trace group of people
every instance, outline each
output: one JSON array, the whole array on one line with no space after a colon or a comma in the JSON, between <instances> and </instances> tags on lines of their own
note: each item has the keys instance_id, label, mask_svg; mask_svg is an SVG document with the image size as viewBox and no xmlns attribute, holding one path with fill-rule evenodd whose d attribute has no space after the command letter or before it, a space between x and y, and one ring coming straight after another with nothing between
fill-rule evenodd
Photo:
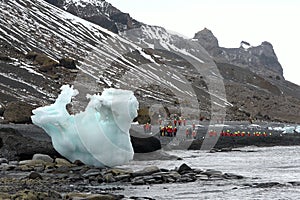
<instances>
[{"instance_id":1,"label":"group of people","mask_svg":"<svg viewBox=\"0 0 300 200\"><path fill-rule=\"evenodd\" d=\"M164 122L160 116L159 119L159 124L160 126L159 130L160 132L160 136L175 137L176 137L177 132L180 126L186 126L187 124L187 120L181 116L175 114L169 121L167 125L162 125L166 122L165 121Z\"/></svg>"},{"instance_id":2,"label":"group of people","mask_svg":"<svg viewBox=\"0 0 300 200\"><path fill-rule=\"evenodd\" d=\"M179 125L177 126L186 126L187 121L186 120L186 119L181 116L175 115L173 119L173 125L175 126ZM162 125L163 124L163 120L159 115L159 119L158 121L159 125Z\"/></svg>"},{"instance_id":3,"label":"group of people","mask_svg":"<svg viewBox=\"0 0 300 200\"><path fill-rule=\"evenodd\" d=\"M268 136L272 136L272 135L271 131L270 133L264 132L266 131L262 132L256 131L252 132L248 131L249 132L243 131L238 131L232 132L229 130L225 131L222 131L220 134L220 136L238 137L253 136L259 137L261 136L265 137ZM217 132L210 132L210 136L218 136Z\"/></svg>"},{"instance_id":4,"label":"group of people","mask_svg":"<svg viewBox=\"0 0 300 200\"><path fill-rule=\"evenodd\" d=\"M187 128L185 132L187 140L188 139L196 139L197 135L197 130L196 132L195 128L190 129L192 128Z\"/></svg>"},{"instance_id":5,"label":"group of people","mask_svg":"<svg viewBox=\"0 0 300 200\"><path fill-rule=\"evenodd\" d=\"M160 129L160 136L175 137L176 137L177 131L178 131L177 126L174 126L174 128L171 124L170 122L170 124L166 126L162 126L161 124Z\"/></svg>"},{"instance_id":6,"label":"group of people","mask_svg":"<svg viewBox=\"0 0 300 200\"><path fill-rule=\"evenodd\" d=\"M187 120L181 116L175 114L171 119L166 120L161 117L161 115L159 115L158 123L159 125L159 132L160 132L159 136L165 137L163 136L170 137L176 137L176 135L180 126L186 126L187 124ZM151 125L150 123L146 123L145 125L144 123L144 133L151 133ZM195 125L194 123L192 124ZM194 126L192 127L195 128Z\"/></svg>"},{"instance_id":7,"label":"group of people","mask_svg":"<svg viewBox=\"0 0 300 200\"><path fill-rule=\"evenodd\" d=\"M238 131L232 132L229 130L225 131L223 130L219 133L213 130L212 130L208 132L208 136L211 137L215 137L219 136L224 137L237 137L254 136L258 137L262 136L264 137L268 136L272 136L272 133L262 132L257 132L259 131L254 132ZM198 132L194 129L188 128L186 130L186 138L189 139L196 139L199 132L197 133ZM200 133L203 137L203 139L205 135L207 134L205 132L204 135L203 135Z\"/></svg>"},{"instance_id":8,"label":"group of people","mask_svg":"<svg viewBox=\"0 0 300 200\"><path fill-rule=\"evenodd\" d=\"M248 131L235 131L233 132L229 130L222 130L221 132L217 132L213 130L210 130L207 134L207 128L205 131L205 127L204 127L200 125L196 125L194 121L193 120L191 126L186 127L185 131L185 135L186 139L194 139L205 138L206 136L213 137L219 137L217 136L226 137L230 136L234 137L257 136L271 136L272 134L273 133L259 132L257 131L252 133ZM171 119L166 119L168 120L163 119L159 114L158 125L159 123L159 136L162 137L176 137L178 131L180 127L185 126L187 126L187 120L181 116L175 114ZM151 123L147 123L145 124L144 125L144 132L147 133L152 133L151 127ZM204 119L200 119L200 121L202 120Z\"/></svg>"}]
</instances>

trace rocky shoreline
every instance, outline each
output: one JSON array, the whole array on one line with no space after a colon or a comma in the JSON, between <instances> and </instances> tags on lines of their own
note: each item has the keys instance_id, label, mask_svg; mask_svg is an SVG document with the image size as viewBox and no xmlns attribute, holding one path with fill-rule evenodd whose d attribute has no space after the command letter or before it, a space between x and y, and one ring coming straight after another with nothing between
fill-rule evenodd
<instances>
[{"instance_id":1,"label":"rocky shoreline","mask_svg":"<svg viewBox=\"0 0 300 200\"><path fill-rule=\"evenodd\" d=\"M299 146L300 144L300 135L299 133L289 134L281 134L275 133L277 134L272 134L272 136L262 137L254 137L256 136L248 137L220 137L214 147L214 149L228 151L226 150L231 149L249 146L265 147L280 146L292 146L296 145ZM203 142L203 139L197 139L192 142L188 149L191 150L199 150Z\"/></svg>"},{"instance_id":2,"label":"rocky shoreline","mask_svg":"<svg viewBox=\"0 0 300 200\"><path fill-rule=\"evenodd\" d=\"M128 196L122 195L123 191L131 187L148 186L150 190L152 186L158 184L162 185L167 184L169 186L194 182L206 182L206 181L219 183L219 181L237 181L241 183L239 187L246 188L265 188L296 187L300 187L300 182L293 181L285 183L273 182L245 182L248 178L243 176L231 173L226 173L212 169L198 169L192 168L186 164L182 164L178 167L172 169L160 168L157 166L148 166L141 170L135 170L131 168L120 167L112 168L99 168L85 165L78 161L71 163L65 159L59 158L54 159L47 155L41 154L35 154L32 159L19 161L9 161L4 158L0 158L0 199L26 199L30 200L39 199L47 200L70 199L102 200L136 199L141 200L146 199L151 200L155 198L144 196L141 192L140 196Z\"/></svg>"},{"instance_id":3,"label":"rocky shoreline","mask_svg":"<svg viewBox=\"0 0 300 200\"><path fill-rule=\"evenodd\" d=\"M122 186L127 185L147 185L171 183L185 183L199 181L208 181L242 179L245 177L238 175L209 169L205 170L199 169L193 169L185 164L171 170L160 168L156 166L150 166L146 167L142 170L135 171L134 169L120 168L99 168L85 165L80 162L71 163L64 159L60 158L52 159L50 156L42 154L35 154L31 160L15 161L9 161L5 158L1 158L0 173L0 195L1 199L126 199L152 199L148 197L126 197L122 195L114 195L115 190L121 191L124 190Z\"/></svg>"},{"instance_id":4,"label":"rocky shoreline","mask_svg":"<svg viewBox=\"0 0 300 200\"><path fill-rule=\"evenodd\" d=\"M240 175L218 171L211 169L194 169L185 164L169 169L161 168L158 166L145 166L144 170L139 170L128 168L99 168L85 165L79 161L71 163L60 156L52 147L51 140L43 130L31 124L12 124L8 125L1 125L0 130L0 199L153 199L152 197L134 196L129 196L122 195L122 191L126 190L127 186L136 187L145 185L150 186L156 184L182 184L199 181L207 181L238 180L247 178ZM152 149L147 149L147 153L143 153L143 149L137 149L144 146L146 142L154 143L156 150L159 146L155 137L151 137L148 141L136 140L135 160L182 160L181 158L169 155L163 151L152 151ZM211 150L210 153L221 152L234 151L231 147L238 146L244 146L248 144L243 140L228 138L228 142L222 139L218 145L219 148ZM282 183L274 182L268 182L264 183L247 183L242 187L264 188L277 187L281 187ZM265 146L266 139L253 138L256 143ZM280 146L283 136L272 137ZM300 183L293 181L282 185L299 186ZM286 145L295 143L292 143L297 140L291 136ZM197 150L199 145L192 143ZM268 143L272 143L271 139ZM193 142L200 142L196 140Z\"/></svg>"},{"instance_id":5,"label":"rocky shoreline","mask_svg":"<svg viewBox=\"0 0 300 200\"><path fill-rule=\"evenodd\" d=\"M207 170L193 169L185 164L173 169L164 169L157 166L149 166L137 171L133 169L115 168L99 168L85 165L79 161L74 163L71 163L60 156L52 147L51 140L43 130L31 124L10 124L8 125L1 125L0 130L0 199L152 199L148 197L126 197L122 195L115 195L116 190L118 194L124 190L124 186L132 186L174 183L178 184L199 181L208 181L230 179L240 179L244 177L238 175L212 170ZM143 153L143 149L138 149L146 145L158 148L157 140L153 137L144 140L140 139L135 141L135 159L138 160L144 159L173 160L181 159L175 156L171 156L162 151L154 151L148 148L147 153Z\"/></svg>"}]
</instances>

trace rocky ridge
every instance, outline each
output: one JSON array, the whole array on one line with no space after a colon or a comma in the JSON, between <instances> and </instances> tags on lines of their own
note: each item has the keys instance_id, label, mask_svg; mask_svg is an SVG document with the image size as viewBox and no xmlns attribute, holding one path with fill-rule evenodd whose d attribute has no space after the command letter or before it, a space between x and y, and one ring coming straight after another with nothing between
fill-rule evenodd
<instances>
[{"instance_id":1,"label":"rocky ridge","mask_svg":"<svg viewBox=\"0 0 300 200\"><path fill-rule=\"evenodd\" d=\"M264 41L258 46L252 46L248 42L242 41L239 48L228 48L220 47L218 43L218 39L214 36L211 30L206 28L196 33L193 39L198 41L210 54L216 62L221 63L226 63L234 65L241 67L248 68L255 73L260 75L266 77L272 76L278 80L283 79L283 70L281 65L279 62L271 43Z\"/></svg>"}]
</instances>

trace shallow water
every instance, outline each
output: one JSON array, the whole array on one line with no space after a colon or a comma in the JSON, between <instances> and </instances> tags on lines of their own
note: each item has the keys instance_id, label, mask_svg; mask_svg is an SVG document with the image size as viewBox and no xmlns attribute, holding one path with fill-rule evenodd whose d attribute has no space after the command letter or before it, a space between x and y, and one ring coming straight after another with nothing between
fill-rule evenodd
<instances>
[{"instance_id":1,"label":"shallow water","mask_svg":"<svg viewBox=\"0 0 300 200\"><path fill-rule=\"evenodd\" d=\"M142 169L147 166L155 165L161 168L173 169L180 166L184 162L193 168L208 169L214 169L219 170L225 173L229 172L245 176L247 178L240 180L204 181L198 181L190 183L178 184L147 185L145 186L123 186L125 191L118 191L128 197L132 196L141 197L149 197L157 199L241 199L245 200L250 199L300 199L300 186L293 186L287 182L296 181L300 181L300 146L292 146L290 147L268 147L264 148L252 147L240 148L241 152L229 152L209 153L198 151L170 151L169 153L183 158L183 160L177 161L133 161L128 165L122 167L129 167L135 170ZM253 183L265 183L268 182L279 182L284 185L267 188L256 188L245 186L242 184Z\"/></svg>"}]
</instances>

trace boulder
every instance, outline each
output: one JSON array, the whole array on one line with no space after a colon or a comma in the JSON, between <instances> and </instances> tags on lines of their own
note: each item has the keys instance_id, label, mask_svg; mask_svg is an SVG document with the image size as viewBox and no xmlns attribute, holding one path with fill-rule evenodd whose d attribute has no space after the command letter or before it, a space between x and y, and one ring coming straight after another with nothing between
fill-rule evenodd
<instances>
[{"instance_id":1,"label":"boulder","mask_svg":"<svg viewBox=\"0 0 300 200\"><path fill-rule=\"evenodd\" d=\"M242 179L243 177L243 176L235 174L229 173L225 173L223 176L223 178L228 179Z\"/></svg>"},{"instance_id":2,"label":"boulder","mask_svg":"<svg viewBox=\"0 0 300 200\"><path fill-rule=\"evenodd\" d=\"M6 109L4 111L3 116L6 121L13 123L32 123L31 120L32 111L34 108L35 107L24 102L11 102L6 105Z\"/></svg>"},{"instance_id":3,"label":"boulder","mask_svg":"<svg viewBox=\"0 0 300 200\"><path fill-rule=\"evenodd\" d=\"M150 137L139 137L131 135L131 142L135 153L148 153L156 151L160 149L161 149L161 145L160 140L152 136Z\"/></svg>"},{"instance_id":4,"label":"boulder","mask_svg":"<svg viewBox=\"0 0 300 200\"><path fill-rule=\"evenodd\" d=\"M46 54L34 52L35 51L29 51L25 56L26 58L34 61L34 63L40 65L39 70L42 72L47 72L52 71L52 69L58 65L58 62L51 58L46 55Z\"/></svg>"},{"instance_id":5,"label":"boulder","mask_svg":"<svg viewBox=\"0 0 300 200\"><path fill-rule=\"evenodd\" d=\"M137 171L132 173L133 178L134 177L143 176L148 176L155 173L160 172L160 169L156 166L148 166L150 167L146 167L142 170Z\"/></svg>"},{"instance_id":6,"label":"boulder","mask_svg":"<svg viewBox=\"0 0 300 200\"><path fill-rule=\"evenodd\" d=\"M49 155L41 154L34 154L32 160L43 160L41 161L52 163L53 161L53 160Z\"/></svg>"},{"instance_id":7,"label":"boulder","mask_svg":"<svg viewBox=\"0 0 300 200\"><path fill-rule=\"evenodd\" d=\"M182 172L192 171L191 166L190 168L187 164L183 163L179 168L177 171L179 174L184 173Z\"/></svg>"},{"instance_id":8,"label":"boulder","mask_svg":"<svg viewBox=\"0 0 300 200\"><path fill-rule=\"evenodd\" d=\"M65 166L70 167L75 166L75 165L71 163L67 160L62 158L56 158L55 161L56 165L59 166Z\"/></svg>"},{"instance_id":9,"label":"boulder","mask_svg":"<svg viewBox=\"0 0 300 200\"><path fill-rule=\"evenodd\" d=\"M58 62L57 64L57 61L56 61L44 54L37 54L35 58L34 57L34 62L35 62L40 65L43 66L50 66L54 67L57 66Z\"/></svg>"},{"instance_id":10,"label":"boulder","mask_svg":"<svg viewBox=\"0 0 300 200\"><path fill-rule=\"evenodd\" d=\"M25 56L25 58L33 60L37 57L38 53L33 51L31 51L27 52L27 54Z\"/></svg>"},{"instance_id":11,"label":"boulder","mask_svg":"<svg viewBox=\"0 0 300 200\"><path fill-rule=\"evenodd\" d=\"M8 164L8 160L5 158L0 158L0 165L4 163L7 164ZM1 147L1 143L0 145ZM2 143L2 145L3 145L3 144Z\"/></svg>"},{"instance_id":12,"label":"boulder","mask_svg":"<svg viewBox=\"0 0 300 200\"><path fill-rule=\"evenodd\" d=\"M293 185L294 186L300 186L300 181L290 181L292 182L287 182Z\"/></svg>"},{"instance_id":13,"label":"boulder","mask_svg":"<svg viewBox=\"0 0 300 200\"><path fill-rule=\"evenodd\" d=\"M47 137L44 132L39 132L42 134L36 133L32 133L33 136L23 135L19 132L16 130L12 128L4 128L0 127L0 155L5 158L9 160L23 160L30 159L34 156L32 155L39 153L46 154L50 156L55 157L60 156L53 147L50 139L46 140L42 140L43 137Z\"/></svg>"},{"instance_id":14,"label":"boulder","mask_svg":"<svg viewBox=\"0 0 300 200\"><path fill-rule=\"evenodd\" d=\"M188 148L188 150L200 150L203 143L203 139L196 139L195 141L194 139Z\"/></svg>"},{"instance_id":15,"label":"boulder","mask_svg":"<svg viewBox=\"0 0 300 200\"><path fill-rule=\"evenodd\" d=\"M30 179L43 179L41 175L37 172L31 172L28 177Z\"/></svg>"},{"instance_id":16,"label":"boulder","mask_svg":"<svg viewBox=\"0 0 300 200\"><path fill-rule=\"evenodd\" d=\"M59 60L59 65L68 69L77 69L76 65L75 60L74 60L70 58L63 58Z\"/></svg>"}]
</instances>

